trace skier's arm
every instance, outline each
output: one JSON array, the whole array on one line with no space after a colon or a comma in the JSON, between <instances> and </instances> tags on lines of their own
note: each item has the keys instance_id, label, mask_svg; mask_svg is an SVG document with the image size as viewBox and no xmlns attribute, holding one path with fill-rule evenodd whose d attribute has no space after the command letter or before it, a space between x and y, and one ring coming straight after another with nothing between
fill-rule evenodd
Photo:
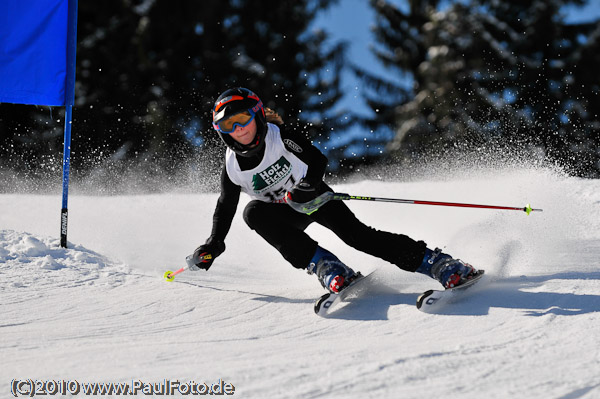
<instances>
[{"instance_id":1,"label":"skier's arm","mask_svg":"<svg viewBox=\"0 0 600 399\"><path fill-rule=\"evenodd\" d=\"M304 203L314 199L325 190L320 188L328 162L326 157L307 138L296 133L281 131L282 139L287 150L291 152L298 158L308 166L306 174L286 196L287 200L299 203Z\"/></svg>"},{"instance_id":2,"label":"skier's arm","mask_svg":"<svg viewBox=\"0 0 600 399\"><path fill-rule=\"evenodd\" d=\"M232 223L233 218L236 212L239 201L241 187L232 182L228 175L225 167L224 166L221 176L221 193L217 203L213 218L213 225L211 234L208 240L212 242L217 241L224 242L225 238L229 231Z\"/></svg>"},{"instance_id":3,"label":"skier's arm","mask_svg":"<svg viewBox=\"0 0 600 399\"><path fill-rule=\"evenodd\" d=\"M216 257L223 253L225 249L225 238L229 231L238 205L241 188L230 180L225 168L223 168L221 179L221 193L217 203L213 218L212 233L205 243L197 248L192 256L188 257L188 264L192 270L204 269L208 270Z\"/></svg>"}]
</instances>

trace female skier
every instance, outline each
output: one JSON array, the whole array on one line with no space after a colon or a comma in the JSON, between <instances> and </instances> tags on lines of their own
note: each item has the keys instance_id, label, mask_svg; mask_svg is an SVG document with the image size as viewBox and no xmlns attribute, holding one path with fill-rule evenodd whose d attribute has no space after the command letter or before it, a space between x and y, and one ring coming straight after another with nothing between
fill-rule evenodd
<instances>
[{"instance_id":1,"label":"female skier","mask_svg":"<svg viewBox=\"0 0 600 399\"><path fill-rule=\"evenodd\" d=\"M349 246L392 263L407 272L419 272L435 279L447 288L462 284L476 272L473 267L444 253L440 249L430 250L423 241L416 241L404 235L377 230L362 223L342 201L329 201L310 214L300 213L290 206L309 202L325 192L332 190L323 180L327 163L326 157L304 137L281 126L283 122L277 114L265 107L257 95L245 88L234 88L226 91L217 98L213 110L213 126L227 147L224 166L221 176L221 193L217 203L210 237L187 258L190 270L209 269L214 261L225 249L225 239L236 211L241 190L254 199L245 207L243 215L244 221L278 251L295 268L307 270L309 274L315 274L323 287L333 293L338 293L356 276L355 272L304 232L308 225L315 222L331 230Z\"/></svg>"}]
</instances>

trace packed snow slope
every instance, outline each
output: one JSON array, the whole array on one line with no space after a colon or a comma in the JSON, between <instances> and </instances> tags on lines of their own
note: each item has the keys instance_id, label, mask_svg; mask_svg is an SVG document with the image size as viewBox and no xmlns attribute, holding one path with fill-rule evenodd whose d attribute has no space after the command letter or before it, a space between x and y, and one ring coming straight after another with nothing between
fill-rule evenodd
<instances>
[{"instance_id":1,"label":"packed snow slope","mask_svg":"<svg viewBox=\"0 0 600 399\"><path fill-rule=\"evenodd\" d=\"M186 256L209 235L217 194L170 193L153 195L109 196L70 196L69 249L58 248L60 196L0 194L0 290L2 319L0 323L0 397L10 397L13 379L74 380L81 382L161 382L166 379L211 384L223 380L235 387L234 398L561 398L600 398L600 181L571 178L544 169L513 169L408 182L365 181L333 187L339 191L361 195L486 204L543 208L541 213L454 208L353 201L347 204L363 221L376 228L407 234L486 270L486 278L456 302L428 315L415 309L415 300L422 291L440 286L425 276L404 272L389 263L352 250L324 228L314 225L306 231L353 268L363 272L377 271L367 290L325 319L313 314L313 301L325 292L314 277L295 269L244 224L240 214L248 199L244 195L227 241L227 249L208 272L183 272L170 283L163 279L164 271L182 268Z\"/></svg>"}]
</instances>

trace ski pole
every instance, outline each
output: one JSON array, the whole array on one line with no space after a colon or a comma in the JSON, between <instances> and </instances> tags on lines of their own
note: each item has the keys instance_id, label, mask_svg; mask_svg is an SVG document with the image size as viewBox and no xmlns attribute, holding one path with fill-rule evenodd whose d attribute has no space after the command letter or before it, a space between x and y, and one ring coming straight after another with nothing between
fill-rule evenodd
<instances>
[{"instance_id":1,"label":"ski pole","mask_svg":"<svg viewBox=\"0 0 600 399\"><path fill-rule=\"evenodd\" d=\"M528 215L534 211L543 211L542 209L532 208L529 203L524 207L498 206L496 205L487 205L463 203L444 202L436 201L414 200L374 197L358 196L340 193L334 193L333 198L331 199L344 200L358 200L371 201L388 202L408 204L443 206L455 207L476 208L485 209L508 210L524 211Z\"/></svg>"},{"instance_id":2,"label":"ski pole","mask_svg":"<svg viewBox=\"0 0 600 399\"><path fill-rule=\"evenodd\" d=\"M398 203L407 204L432 205L442 206L461 207L486 209L509 210L513 210L524 211L528 215L534 211L542 212L542 209L531 208L530 203L523 207L516 207L489 205L458 203L434 201L415 200L388 198L361 196L357 196L343 193L325 192L313 200L306 203L296 203L289 200L287 202L292 208L301 213L310 214L316 211L323 205L331 200L357 200Z\"/></svg>"},{"instance_id":3,"label":"ski pole","mask_svg":"<svg viewBox=\"0 0 600 399\"><path fill-rule=\"evenodd\" d=\"M173 281L176 275L186 270L186 267L183 267L178 270L174 272L169 270L165 272L164 276L165 280L169 282Z\"/></svg>"},{"instance_id":4,"label":"ski pole","mask_svg":"<svg viewBox=\"0 0 600 399\"><path fill-rule=\"evenodd\" d=\"M190 268L193 264L191 261L193 255L189 255L186 259L188 265L187 267L183 267L176 271L175 272L168 270L164 273L163 277L169 282L173 281L176 275L181 273ZM205 260L212 259L212 254L208 254L203 256L198 257L198 260Z\"/></svg>"}]
</instances>

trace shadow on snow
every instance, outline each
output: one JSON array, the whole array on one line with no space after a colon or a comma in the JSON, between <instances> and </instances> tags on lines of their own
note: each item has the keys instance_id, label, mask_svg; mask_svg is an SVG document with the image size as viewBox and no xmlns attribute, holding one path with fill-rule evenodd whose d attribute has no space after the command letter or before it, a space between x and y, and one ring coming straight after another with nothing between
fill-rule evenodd
<instances>
[{"instance_id":1,"label":"shadow on snow","mask_svg":"<svg viewBox=\"0 0 600 399\"><path fill-rule=\"evenodd\" d=\"M544 284L552 280L600 280L600 272L582 273L567 272L549 275L505 277L504 278L491 275L485 280L430 312L432 314L454 316L478 316L487 315L491 308L500 308L521 310L526 316L542 316L550 314L568 316L591 313L600 311L600 295L571 292L566 293L537 291L543 288ZM327 318L355 320L387 320L390 307L398 305L408 305L414 307L420 292L404 293L385 285L370 284L346 300L339 309L331 313ZM275 303L302 303L309 304L317 299L287 297L240 290L220 288L180 281L200 288L255 296L253 300Z\"/></svg>"},{"instance_id":2,"label":"shadow on snow","mask_svg":"<svg viewBox=\"0 0 600 399\"><path fill-rule=\"evenodd\" d=\"M479 316L488 314L491 308L500 308L521 310L526 316L542 316L550 314L568 316L592 313L600 311L600 295L572 292L548 292L542 291L545 283L551 280L600 280L600 272L584 273L569 272L549 275L500 278L491 277L466 291L457 295L451 300L428 313L443 315ZM350 299L348 304L333 313L330 317L335 318L366 320L376 320L387 319L387 313L390 306L403 304L414 305L419 294L400 293L394 294L385 292L381 294L367 292L360 297Z\"/></svg>"}]
</instances>

